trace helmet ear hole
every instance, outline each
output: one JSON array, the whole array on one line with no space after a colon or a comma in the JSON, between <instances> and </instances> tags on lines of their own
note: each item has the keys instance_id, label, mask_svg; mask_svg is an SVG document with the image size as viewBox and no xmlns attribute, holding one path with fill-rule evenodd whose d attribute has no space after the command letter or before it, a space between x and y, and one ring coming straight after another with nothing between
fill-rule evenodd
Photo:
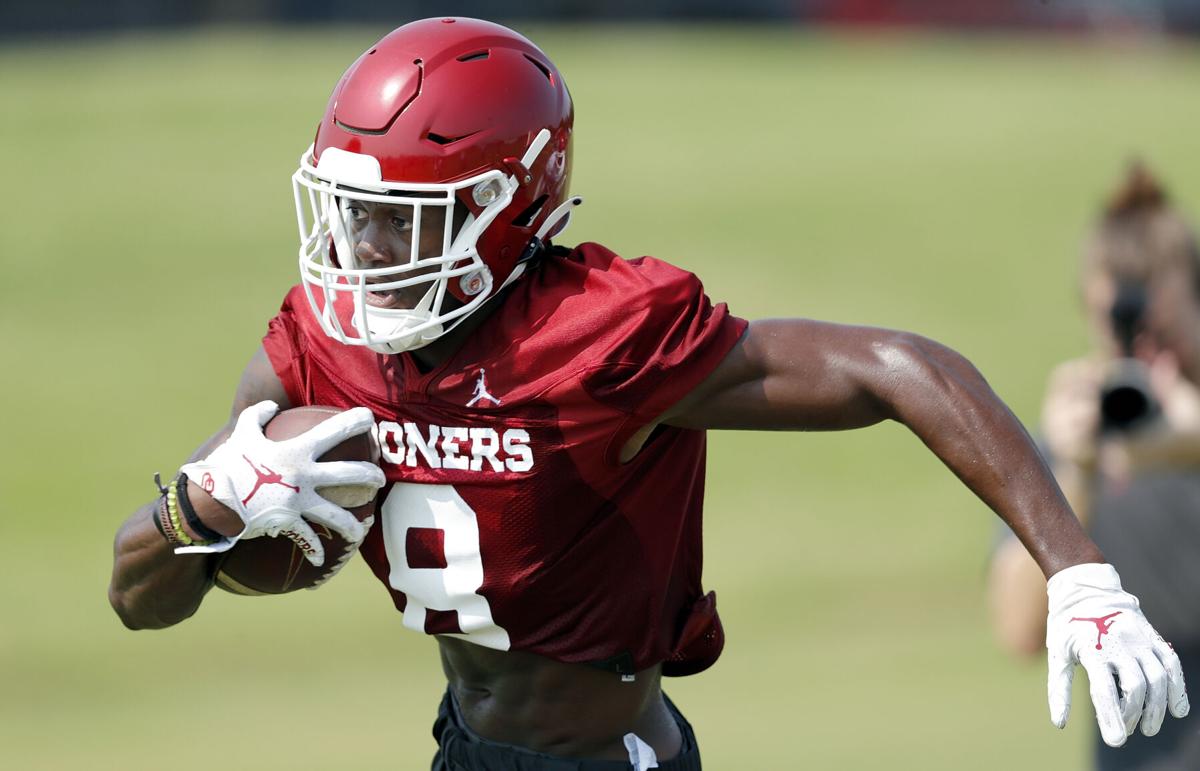
<instances>
[{"instance_id":1,"label":"helmet ear hole","mask_svg":"<svg viewBox=\"0 0 1200 771\"><path fill-rule=\"evenodd\" d=\"M548 195L542 195L536 199L527 207L519 213L512 221L512 226L520 228L528 228L541 212L548 198Z\"/></svg>"}]
</instances>

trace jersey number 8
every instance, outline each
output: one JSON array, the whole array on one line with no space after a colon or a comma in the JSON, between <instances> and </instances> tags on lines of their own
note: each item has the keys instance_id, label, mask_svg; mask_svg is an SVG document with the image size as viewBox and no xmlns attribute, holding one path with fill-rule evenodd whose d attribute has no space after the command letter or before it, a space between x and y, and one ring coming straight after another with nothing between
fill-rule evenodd
<instances>
[{"instance_id":1,"label":"jersey number 8","mask_svg":"<svg viewBox=\"0 0 1200 771\"><path fill-rule=\"evenodd\" d=\"M456 611L461 635L455 635L489 648L507 650L511 647L508 633L494 622L488 600L478 593L484 579L477 515L451 485L396 483L380 508L382 533L390 568L389 586L405 594L407 601L403 616L403 626L425 633L427 610ZM424 561L429 566L413 567L410 560L412 545L425 532L440 539L444 558Z\"/></svg>"}]
</instances>

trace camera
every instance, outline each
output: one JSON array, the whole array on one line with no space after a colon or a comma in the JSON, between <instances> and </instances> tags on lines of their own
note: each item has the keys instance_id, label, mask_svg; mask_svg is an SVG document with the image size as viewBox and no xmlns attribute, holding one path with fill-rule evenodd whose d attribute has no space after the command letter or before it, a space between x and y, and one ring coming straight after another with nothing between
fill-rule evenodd
<instances>
[{"instance_id":1,"label":"camera","mask_svg":"<svg viewBox=\"0 0 1200 771\"><path fill-rule=\"evenodd\" d=\"M1139 430L1153 422L1160 415L1160 408L1151 390L1148 367L1133 356L1134 340L1143 327L1147 301L1145 287L1140 283L1120 282L1110 313L1110 321L1121 351L1121 355L1102 384L1100 396L1100 432L1131 432Z\"/></svg>"}]
</instances>

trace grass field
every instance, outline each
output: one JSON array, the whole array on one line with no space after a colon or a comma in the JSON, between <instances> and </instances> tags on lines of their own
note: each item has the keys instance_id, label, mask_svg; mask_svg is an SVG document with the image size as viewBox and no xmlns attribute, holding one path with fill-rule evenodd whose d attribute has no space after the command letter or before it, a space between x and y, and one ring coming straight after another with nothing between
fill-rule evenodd
<instances>
[{"instance_id":1,"label":"grass field","mask_svg":"<svg viewBox=\"0 0 1200 771\"><path fill-rule=\"evenodd\" d=\"M428 768L429 726L442 684L433 643L409 632L361 563L320 592L266 600L214 595L190 622L164 632L126 632L105 601L115 526L152 493L151 472L168 472L224 419L237 375L294 275L295 231L288 178L344 65L385 30L354 28L323 34L258 28L0 48L4 193L0 207L0 330L5 438L0 474L0 528L8 576L0 589L0 767L15 769L408 769ZM913 329L964 351L1026 422L1035 423L1042 382L1051 364L1086 347L1073 287L1076 245L1099 199L1132 152L1144 153L1193 213L1200 198L1200 58L1195 49L998 38L836 38L787 28L530 28L565 74L577 102L574 189L587 198L569 238L600 240L628 256L653 253L699 272L712 294L744 316L799 315ZM707 583L719 591L729 646L713 671L667 685L697 728L710 769L1081 769L1091 729L1082 706L1062 734L1046 718L1043 664L1008 661L991 643L980 595L993 518L902 428L886 426L844 435L713 435L707 515Z\"/></svg>"}]
</instances>

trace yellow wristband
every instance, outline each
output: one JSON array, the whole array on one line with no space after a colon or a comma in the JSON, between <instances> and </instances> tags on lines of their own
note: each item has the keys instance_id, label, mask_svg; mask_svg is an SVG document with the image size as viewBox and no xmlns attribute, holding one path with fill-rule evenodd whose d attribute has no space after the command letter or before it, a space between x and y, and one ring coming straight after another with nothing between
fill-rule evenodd
<instances>
[{"instance_id":1,"label":"yellow wristband","mask_svg":"<svg viewBox=\"0 0 1200 771\"><path fill-rule=\"evenodd\" d=\"M183 528L178 511L178 502L174 488L169 488L167 494L167 505L169 517L172 525L181 543L185 546L190 546L194 544L194 541Z\"/></svg>"}]
</instances>

